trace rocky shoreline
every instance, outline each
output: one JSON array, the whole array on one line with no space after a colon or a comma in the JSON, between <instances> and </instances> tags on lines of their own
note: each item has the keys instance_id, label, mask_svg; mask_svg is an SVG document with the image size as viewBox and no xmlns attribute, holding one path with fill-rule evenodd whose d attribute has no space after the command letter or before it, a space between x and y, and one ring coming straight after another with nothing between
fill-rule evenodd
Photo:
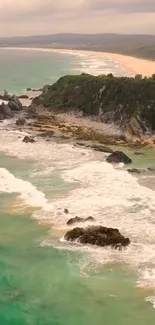
<instances>
[{"instance_id":1,"label":"rocky shoreline","mask_svg":"<svg viewBox=\"0 0 155 325\"><path fill-rule=\"evenodd\" d=\"M123 153L121 148L128 147L133 149L138 156L143 154L139 149L146 148L154 148L155 142L153 135L151 139L145 137L133 138L129 141L123 132L123 130L114 125L110 125L91 119L77 116L76 114L63 114L53 109L52 111L42 106L43 105L36 106L36 100L38 97L38 92L45 91L49 88L46 86L38 90L27 88L28 93L18 96L15 95L11 96L5 90L4 95L0 95L1 104L0 105L0 118L1 122L6 119L10 121L9 127L15 130L27 132L28 136L22 140L27 143L32 143L38 140L35 139L41 138L47 141L69 142L76 146L81 147L108 154L107 161L111 163L117 163L122 162L125 164L129 164L133 161ZM144 169L130 168L129 167L128 172L133 173L139 173L144 172ZM28 105L26 106L22 104L22 100L24 100L28 98ZM148 167L147 171L151 172L155 170ZM32 98L28 96L30 90Z\"/></svg>"}]
</instances>

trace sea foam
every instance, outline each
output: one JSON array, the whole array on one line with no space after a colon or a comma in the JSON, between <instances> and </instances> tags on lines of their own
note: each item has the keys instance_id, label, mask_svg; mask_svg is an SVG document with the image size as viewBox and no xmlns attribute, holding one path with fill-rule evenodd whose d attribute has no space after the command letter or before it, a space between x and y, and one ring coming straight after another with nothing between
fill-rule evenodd
<instances>
[{"instance_id":1,"label":"sea foam","mask_svg":"<svg viewBox=\"0 0 155 325\"><path fill-rule=\"evenodd\" d=\"M126 171L120 166L116 169L112 165L105 162L105 154L75 147L70 144L60 144L52 142L45 143L44 141L40 140L33 144L25 144L18 138L16 133L11 133L1 131L2 148L5 152L23 159L33 159L36 161L35 166L35 171L31 173L33 177L41 176L41 171L47 178L56 170L63 181L74 184L74 190L69 191L68 195L63 195L59 198L54 198L47 201L44 193L40 192L30 183L15 178L5 170L1 170L1 191L5 191L9 193L19 193L19 197L31 205L40 207L41 209L33 214L33 217L39 221L45 221L61 230L66 231L67 227L66 223L69 218L77 216L87 218L85 217L92 216L96 219L96 223L104 225L108 227L115 227L119 229L124 236L131 238L131 244L126 250L116 251L109 248L108 249L71 245L64 243L60 243L60 247L68 249L77 249L91 253L95 262L100 265L110 262L125 263L130 265L137 270L139 275L136 286L155 287L155 224L154 220L155 210L155 196L154 191L138 184L138 180ZM68 216L63 212L66 207L69 211ZM50 245L50 240L47 240L45 245Z\"/></svg>"},{"instance_id":2,"label":"sea foam","mask_svg":"<svg viewBox=\"0 0 155 325\"><path fill-rule=\"evenodd\" d=\"M6 169L4 168L0 168L0 192L9 193L17 193L18 197L28 205L31 206L38 207L42 207L42 208L46 205L47 201L45 197L45 194L38 190L30 182L22 180L17 178Z\"/></svg>"}]
</instances>

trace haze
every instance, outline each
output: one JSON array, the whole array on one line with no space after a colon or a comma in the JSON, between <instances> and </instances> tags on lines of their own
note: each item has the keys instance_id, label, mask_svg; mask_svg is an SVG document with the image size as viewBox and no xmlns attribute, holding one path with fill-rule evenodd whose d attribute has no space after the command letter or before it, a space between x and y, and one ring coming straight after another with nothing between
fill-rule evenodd
<instances>
[{"instance_id":1,"label":"haze","mask_svg":"<svg viewBox=\"0 0 155 325\"><path fill-rule=\"evenodd\" d=\"M41 2L40 0L0 0L0 37L13 36L21 36L42 34L40 35L63 32L84 33L109 33L113 32L118 33L155 34L155 0L77 0L45 0Z\"/></svg>"}]
</instances>

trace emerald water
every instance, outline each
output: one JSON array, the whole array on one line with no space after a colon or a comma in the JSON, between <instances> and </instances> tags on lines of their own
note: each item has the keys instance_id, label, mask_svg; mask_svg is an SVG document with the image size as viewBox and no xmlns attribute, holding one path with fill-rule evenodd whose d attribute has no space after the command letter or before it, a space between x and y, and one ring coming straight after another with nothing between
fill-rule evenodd
<instances>
[{"instance_id":1,"label":"emerald water","mask_svg":"<svg viewBox=\"0 0 155 325\"><path fill-rule=\"evenodd\" d=\"M142 187L140 180L132 176L121 166L117 169L106 163L104 154L66 144L39 140L32 144L26 144L22 142L23 133L7 130L5 125L1 124L0 136L1 142L0 165L0 315L0 325L67 325L71 324L84 325L129 325L133 324L142 325L153 325L155 320L155 312L153 308L155 304L155 225L154 220L155 206L154 183L151 190L147 185L154 180L154 174L142 175L143 183ZM75 71L81 67L81 61L89 67L92 59L74 56L65 56L47 53L11 52L6 55L0 51L1 61L4 65L0 70L0 88L20 92L27 87L38 87L62 73L64 66L65 72ZM77 215L83 217L94 216L97 222L106 226L119 228L122 233L131 239L131 245L125 250L120 251L75 245L64 242L63 236L67 228L66 223L69 218ZM144 156L136 156L133 150L126 150L133 160L133 167L154 167L154 150L147 150L143 149ZM64 212L65 207L70 211L68 216ZM32 74L27 70L30 65Z\"/></svg>"},{"instance_id":2,"label":"emerald water","mask_svg":"<svg viewBox=\"0 0 155 325\"><path fill-rule=\"evenodd\" d=\"M95 57L91 55L87 55L81 54L73 55L69 53L61 54L63 53L54 53L49 50L16 49L0 49L0 92L3 92L5 89L12 93L23 93L26 88L39 88L47 84L51 84L59 78L64 75L69 74L75 74L79 73L86 72L94 74L100 74L109 73L112 71L116 75L125 75L125 70L121 67L119 63L105 58L105 61L99 57Z\"/></svg>"},{"instance_id":3,"label":"emerald water","mask_svg":"<svg viewBox=\"0 0 155 325\"><path fill-rule=\"evenodd\" d=\"M101 324L105 323L110 325L115 324L129 325L133 323L142 325L147 324L154 324L154 311L151 304L145 302L146 296L151 294L150 290L138 289L135 286L137 278L136 274L127 266L110 264L107 266L95 265L92 258L89 253L59 249L52 247L45 247L40 244L48 237L53 235L51 231L48 227L39 226L35 220L32 220L32 212L22 211L15 211L14 205L17 195L13 194L0 194L0 226L1 230L0 243L0 293L0 323L5 325L46 324L78 324ZM26 165L24 161L2 155L0 166L4 167L5 162L9 169L9 158L10 160L11 173L24 177L29 169L29 174L34 166L30 162ZM18 167L20 164L20 172Z\"/></svg>"}]
</instances>

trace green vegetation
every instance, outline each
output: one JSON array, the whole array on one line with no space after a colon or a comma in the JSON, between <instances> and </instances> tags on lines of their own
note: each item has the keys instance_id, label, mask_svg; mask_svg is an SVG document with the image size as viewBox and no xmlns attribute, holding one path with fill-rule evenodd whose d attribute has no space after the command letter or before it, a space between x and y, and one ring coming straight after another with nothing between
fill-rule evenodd
<instances>
[{"instance_id":1,"label":"green vegetation","mask_svg":"<svg viewBox=\"0 0 155 325\"><path fill-rule=\"evenodd\" d=\"M65 111L82 111L84 115L91 115L100 117L103 122L118 122L122 123L129 121L132 117L137 117L150 127L155 130L155 78L154 74L151 78L144 77L143 79L141 75L137 75L135 78L123 77L115 77L111 74L108 75L94 76L87 74L83 74L79 75L72 75L61 77L58 81L43 92L44 93L32 102L36 106L41 104L50 109L57 109Z\"/></svg>"}]
</instances>

